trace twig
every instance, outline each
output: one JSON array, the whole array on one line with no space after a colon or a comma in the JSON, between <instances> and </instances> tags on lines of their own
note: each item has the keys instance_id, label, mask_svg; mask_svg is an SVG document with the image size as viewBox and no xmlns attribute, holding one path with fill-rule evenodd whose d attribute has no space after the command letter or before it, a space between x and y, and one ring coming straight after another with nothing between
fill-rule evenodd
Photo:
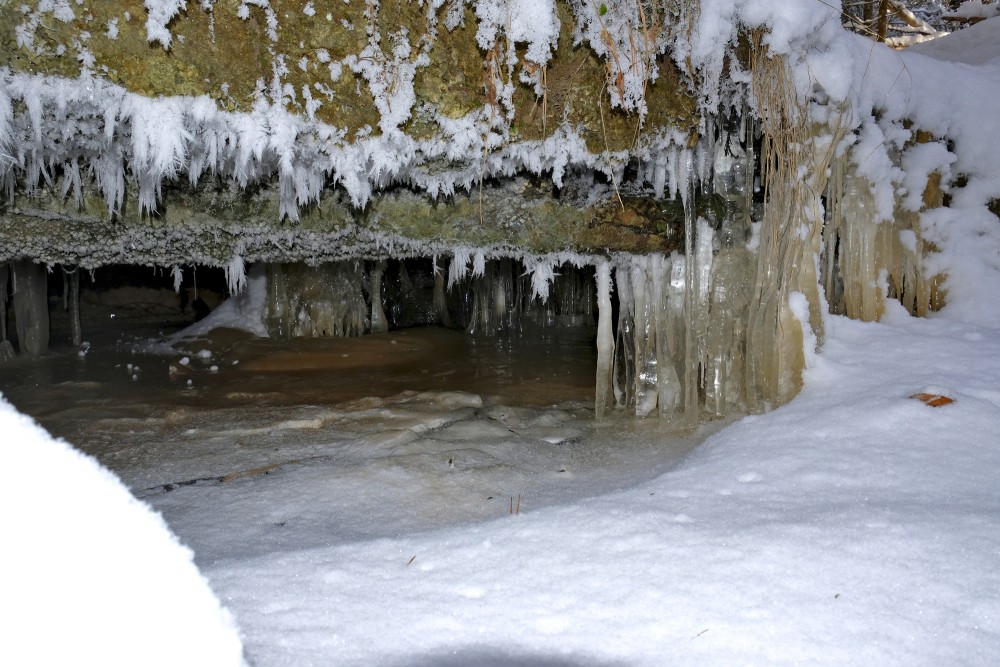
<instances>
[{"instance_id":1,"label":"twig","mask_svg":"<svg viewBox=\"0 0 1000 667\"><path fill-rule=\"evenodd\" d=\"M607 86L606 81L599 94L598 101L602 131L608 162L610 176L616 197L623 212L625 211L625 208L611 163L611 154L609 145L603 111L603 93Z\"/></svg>"}]
</instances>

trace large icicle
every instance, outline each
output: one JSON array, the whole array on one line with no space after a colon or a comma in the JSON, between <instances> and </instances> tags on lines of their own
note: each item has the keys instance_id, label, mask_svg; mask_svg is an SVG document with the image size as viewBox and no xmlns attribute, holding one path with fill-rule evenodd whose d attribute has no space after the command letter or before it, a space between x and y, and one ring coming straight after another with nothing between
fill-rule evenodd
<instances>
[{"instance_id":1,"label":"large icicle","mask_svg":"<svg viewBox=\"0 0 1000 667\"><path fill-rule=\"evenodd\" d=\"M614 395L612 383L614 348L611 295L612 283L610 261L604 260L597 265L595 278L598 296L597 364L595 399L595 417L602 418L609 414L614 407Z\"/></svg>"},{"instance_id":2,"label":"large icicle","mask_svg":"<svg viewBox=\"0 0 1000 667\"><path fill-rule=\"evenodd\" d=\"M824 125L815 124L809 119L805 102L799 98L788 64L783 58L758 55L752 67L754 93L763 131L761 169L766 199L760 234L756 279L749 309L745 382L748 405L751 410L762 410L785 403L799 391L805 361L803 327L790 308L788 298L795 291L801 292L808 302L811 328L821 340L823 325L816 267L820 251L820 232L823 222L821 197L826 187L829 167L843 133L841 119L834 109ZM763 44L753 44L754 53L764 54Z\"/></svg>"},{"instance_id":3,"label":"large icicle","mask_svg":"<svg viewBox=\"0 0 1000 667\"><path fill-rule=\"evenodd\" d=\"M635 368L635 416L644 417L652 413L656 407L658 397L656 339L654 304L650 303L653 292L648 274L650 256L633 258L631 269L632 291L634 307L633 316L634 324Z\"/></svg>"}]
</instances>

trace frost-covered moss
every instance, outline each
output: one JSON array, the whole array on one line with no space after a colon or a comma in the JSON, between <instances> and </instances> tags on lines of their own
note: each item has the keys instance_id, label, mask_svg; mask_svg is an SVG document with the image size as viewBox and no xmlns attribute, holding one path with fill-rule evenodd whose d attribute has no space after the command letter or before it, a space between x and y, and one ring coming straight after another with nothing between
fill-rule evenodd
<instances>
[{"instance_id":1,"label":"frost-covered moss","mask_svg":"<svg viewBox=\"0 0 1000 667\"><path fill-rule=\"evenodd\" d=\"M373 20L367 13L378 2L313 2L309 14L301 1L271 0L268 9L231 0L217 0L207 9L193 1L168 23L172 37L168 50L159 42L150 42L146 24L147 14L142 1L70 3L72 19L52 10L55 2L0 3L0 59L17 72L75 77L86 70L143 96L207 95L225 110L249 112L260 95L283 96L291 110L353 133L368 127L378 132L380 117L371 84L347 59L383 66L392 63L397 42L407 43L410 52L401 60L414 62L425 45L429 61L416 67L412 83L416 97L405 129L423 138L434 133L426 118L439 113L454 120L498 101L496 85L512 84L513 140L547 137L562 121L583 125L588 146L593 151L626 149L634 145L640 116L612 109L608 97L606 61L585 45L574 44L573 33L577 25L568 3L557 4L561 30L556 51L544 67L523 58L526 50L518 46L519 61L509 74L503 61L498 64L497 83L489 73L491 58L505 58L504 54L483 49L476 39L480 24L471 6L459 13L460 24L449 26L450 3L431 11L427 3L397 2L377 10ZM670 58L659 58L660 78L648 84L649 126L693 130L697 121L694 99ZM519 79L545 69L544 94ZM389 89L407 82L394 80L390 67L379 72ZM379 48L368 49L375 34Z\"/></svg>"}]
</instances>

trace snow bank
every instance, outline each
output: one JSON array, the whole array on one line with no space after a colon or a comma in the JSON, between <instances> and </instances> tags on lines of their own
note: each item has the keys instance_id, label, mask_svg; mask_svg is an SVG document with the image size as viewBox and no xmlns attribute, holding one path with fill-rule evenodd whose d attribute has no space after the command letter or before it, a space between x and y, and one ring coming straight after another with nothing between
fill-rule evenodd
<instances>
[{"instance_id":1,"label":"snow bank","mask_svg":"<svg viewBox=\"0 0 1000 667\"><path fill-rule=\"evenodd\" d=\"M857 160L875 164L880 157L901 149L907 173L874 181L887 196L893 196L893 186L901 197L912 195L906 188L916 182L925 182L932 171L946 175L945 190L952 198L948 208L932 208L920 214L924 237L938 248L925 259L928 275L945 274L948 312L967 321L996 325L1000 322L1000 312L995 308L984 308L983 295L1000 293L1000 223L987 208L990 202L1000 199L1000 115L996 111L1000 106L1000 18L994 18L940 39L897 52L855 36L845 36L854 41L855 85L854 108L877 110L879 118L858 118L878 145L853 149ZM940 147L936 156L928 155L927 145L906 143L919 129L931 134ZM955 175L954 182L948 182L948 175Z\"/></svg>"},{"instance_id":2,"label":"snow bank","mask_svg":"<svg viewBox=\"0 0 1000 667\"><path fill-rule=\"evenodd\" d=\"M770 413L746 418L711 438L675 470L626 491L558 507L535 509L526 497L521 514L447 530L328 547L293 549L289 543L264 558L220 561L209 569L248 634L248 650L261 666L293 666L326 659L341 665L629 665L634 666L767 664L992 665L1000 648L1000 571L1000 496L995 477L1000 458L995 436L1000 419L1000 337L997 330L949 321L908 318L897 305L881 325L829 317L826 346L807 374L805 390L791 403ZM946 392L956 402L937 409L907 397L921 391ZM303 482L299 512L284 504L285 517L313 512L317 495ZM415 499L424 513L436 512L433 493ZM394 475L421 475L420 470L398 466ZM276 497L292 484L269 486Z\"/></svg>"},{"instance_id":3,"label":"snow bank","mask_svg":"<svg viewBox=\"0 0 1000 667\"><path fill-rule=\"evenodd\" d=\"M0 490L5 522L0 611L5 640L0 648L0 662L11 665L243 665L241 639L228 611L222 607L191 560L193 554L176 540L160 516L132 496L116 477L93 460L50 436L0 397L0 433L4 433L0 464L7 477Z\"/></svg>"}]
</instances>

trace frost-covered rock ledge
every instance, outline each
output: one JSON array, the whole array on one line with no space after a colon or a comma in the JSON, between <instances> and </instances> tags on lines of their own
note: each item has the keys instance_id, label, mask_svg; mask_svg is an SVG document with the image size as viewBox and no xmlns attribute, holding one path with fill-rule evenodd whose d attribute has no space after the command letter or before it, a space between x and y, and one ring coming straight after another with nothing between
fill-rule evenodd
<instances>
[{"instance_id":1,"label":"frost-covered rock ledge","mask_svg":"<svg viewBox=\"0 0 1000 667\"><path fill-rule=\"evenodd\" d=\"M675 46L694 13L683 5L646 16L641 6L622 2L408 2L383 11L377 3L202 2L197 7L174 1L85 6L49 1L0 7L7 36L0 46L8 66L0 71L0 177L11 201L3 218L46 221L35 237L19 222L10 225L0 256L28 256L43 262L68 261L66 236L85 243L75 263L86 266L115 261L167 264L207 261L216 264L254 255L257 239L271 234L288 259L375 255L364 228L352 235L344 226L360 221L393 244L461 242L494 249L670 251L655 238L658 224L647 219L636 233L612 229L590 232L594 205L617 198L629 167L638 190L659 196L689 180L686 170L704 116L698 112L698 76ZM546 191L583 191L547 211L511 202L523 192L496 184L522 175ZM414 214L402 201L445 212L400 231L398 221ZM87 229L99 219L115 223L105 239ZM702 156L702 174L710 170L711 157ZM224 253L216 252L227 236L233 239ZM163 234L158 226L185 228Z\"/></svg>"}]
</instances>

